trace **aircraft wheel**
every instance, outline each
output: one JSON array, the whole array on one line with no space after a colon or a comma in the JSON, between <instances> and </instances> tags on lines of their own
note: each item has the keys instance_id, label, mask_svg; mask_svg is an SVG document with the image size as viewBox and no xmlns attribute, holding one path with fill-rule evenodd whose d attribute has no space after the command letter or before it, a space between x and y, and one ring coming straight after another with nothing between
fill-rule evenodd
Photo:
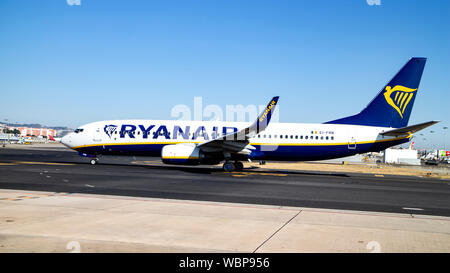
<instances>
[{"instance_id":1,"label":"aircraft wheel","mask_svg":"<svg viewBox=\"0 0 450 273\"><path fill-rule=\"evenodd\" d=\"M234 170L235 169L235 165L231 162L225 162L223 165L223 170L227 172L230 172Z\"/></svg>"},{"instance_id":2,"label":"aircraft wheel","mask_svg":"<svg viewBox=\"0 0 450 273\"><path fill-rule=\"evenodd\" d=\"M238 171L242 171L244 167L243 163L238 161L234 163L235 167L236 170Z\"/></svg>"},{"instance_id":3,"label":"aircraft wheel","mask_svg":"<svg viewBox=\"0 0 450 273\"><path fill-rule=\"evenodd\" d=\"M98 163L98 159L96 158L92 159L90 161L91 166L92 165L96 165Z\"/></svg>"}]
</instances>

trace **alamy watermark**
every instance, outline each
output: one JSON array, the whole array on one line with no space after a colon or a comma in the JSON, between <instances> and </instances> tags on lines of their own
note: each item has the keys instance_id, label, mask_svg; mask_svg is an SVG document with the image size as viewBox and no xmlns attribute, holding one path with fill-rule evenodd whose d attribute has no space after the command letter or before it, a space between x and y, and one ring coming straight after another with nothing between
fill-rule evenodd
<instances>
[{"instance_id":1,"label":"alamy watermark","mask_svg":"<svg viewBox=\"0 0 450 273\"><path fill-rule=\"evenodd\" d=\"M381 244L377 241L371 241L367 243L366 248L366 249L370 251L370 253L381 253Z\"/></svg>"},{"instance_id":2,"label":"alamy watermark","mask_svg":"<svg viewBox=\"0 0 450 273\"><path fill-rule=\"evenodd\" d=\"M195 121L236 122L247 122L252 125L259 117L258 123L259 128L266 127L269 120L259 116L259 114L263 113L267 116L267 111L270 111L267 105L256 105L250 104L245 106L240 104L236 105L226 105L224 110L221 106L215 104L203 105L203 97L194 97L193 107L189 107L188 105L180 104L173 106L170 114L172 119L187 121ZM273 151L277 149L278 145L276 139L278 135L266 134L262 132L261 137L266 139L266 135L270 140L268 145L264 145L261 147L261 151ZM243 140L247 139L248 135L242 131L236 134L222 132L218 134L216 130L216 134L211 135L215 138L221 136L226 136L226 140ZM272 113L270 122L279 122L279 107L275 107ZM233 127L229 127L229 129L233 129Z\"/></svg>"},{"instance_id":3,"label":"alamy watermark","mask_svg":"<svg viewBox=\"0 0 450 273\"><path fill-rule=\"evenodd\" d=\"M183 104L179 104L172 107L170 115L172 119L183 120L212 121L246 122L251 122L255 121L260 113L265 110L267 105L258 105L250 104L245 106L240 104L236 105L226 105L224 110L221 106L215 104L211 104L203 106L203 97L194 97L193 108ZM272 115L271 122L279 122L279 108L278 105Z\"/></svg>"},{"instance_id":4,"label":"alamy watermark","mask_svg":"<svg viewBox=\"0 0 450 273\"><path fill-rule=\"evenodd\" d=\"M75 6L80 6L81 4L81 0L66 0L67 5L72 6L77 5Z\"/></svg>"},{"instance_id":5,"label":"alamy watermark","mask_svg":"<svg viewBox=\"0 0 450 273\"><path fill-rule=\"evenodd\" d=\"M380 6L381 4L381 0L366 0L367 4L371 6L375 6L373 5Z\"/></svg>"},{"instance_id":6,"label":"alamy watermark","mask_svg":"<svg viewBox=\"0 0 450 273\"><path fill-rule=\"evenodd\" d=\"M70 253L81 253L81 244L77 241L71 241L67 243L66 248L67 250L71 250Z\"/></svg>"}]
</instances>

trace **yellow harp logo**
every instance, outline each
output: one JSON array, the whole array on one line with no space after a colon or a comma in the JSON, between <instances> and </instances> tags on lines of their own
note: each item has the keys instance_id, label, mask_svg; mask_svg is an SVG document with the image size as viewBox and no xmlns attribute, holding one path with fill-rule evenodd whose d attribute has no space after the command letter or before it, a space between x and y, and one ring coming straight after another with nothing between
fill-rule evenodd
<instances>
[{"instance_id":1,"label":"yellow harp logo","mask_svg":"<svg viewBox=\"0 0 450 273\"><path fill-rule=\"evenodd\" d=\"M412 98L414 94L413 92L417 90L418 89L413 89L398 85L394 86L396 87L391 88L391 86L386 86L386 91L384 94L384 96L388 104L392 106L400 115L403 119L403 114L406 108L406 107ZM394 98L391 96L394 95Z\"/></svg>"}]
</instances>

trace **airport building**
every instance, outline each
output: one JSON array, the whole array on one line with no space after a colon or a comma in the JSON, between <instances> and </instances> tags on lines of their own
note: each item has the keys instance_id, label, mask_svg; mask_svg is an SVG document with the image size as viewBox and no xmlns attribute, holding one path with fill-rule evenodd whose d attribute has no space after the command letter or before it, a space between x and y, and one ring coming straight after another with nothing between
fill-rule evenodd
<instances>
[{"instance_id":1,"label":"airport building","mask_svg":"<svg viewBox=\"0 0 450 273\"><path fill-rule=\"evenodd\" d=\"M9 130L13 130L16 129L20 131L20 135L24 137L27 136L47 136L45 137L52 136L52 137L56 136L56 130L52 129L44 128L40 128L20 127L8 127Z\"/></svg>"}]
</instances>

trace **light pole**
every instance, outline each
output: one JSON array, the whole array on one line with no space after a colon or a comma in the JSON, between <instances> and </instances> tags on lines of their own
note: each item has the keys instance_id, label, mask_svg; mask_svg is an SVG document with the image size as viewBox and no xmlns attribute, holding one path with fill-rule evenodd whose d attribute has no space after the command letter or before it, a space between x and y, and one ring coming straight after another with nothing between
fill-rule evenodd
<instances>
[{"instance_id":1,"label":"light pole","mask_svg":"<svg viewBox=\"0 0 450 273\"><path fill-rule=\"evenodd\" d=\"M434 133L436 131L431 130L430 133ZM434 145L432 145L432 146L434 150Z\"/></svg>"},{"instance_id":2,"label":"light pole","mask_svg":"<svg viewBox=\"0 0 450 273\"><path fill-rule=\"evenodd\" d=\"M419 135L423 138L423 136L424 136L421 132ZM423 144L423 147L425 147L423 142L422 146ZM424 140L425 139L423 139L423 140Z\"/></svg>"},{"instance_id":3,"label":"light pole","mask_svg":"<svg viewBox=\"0 0 450 273\"><path fill-rule=\"evenodd\" d=\"M446 125L444 128L443 126L444 134L444 149L446 152L446 131L448 128Z\"/></svg>"}]
</instances>

